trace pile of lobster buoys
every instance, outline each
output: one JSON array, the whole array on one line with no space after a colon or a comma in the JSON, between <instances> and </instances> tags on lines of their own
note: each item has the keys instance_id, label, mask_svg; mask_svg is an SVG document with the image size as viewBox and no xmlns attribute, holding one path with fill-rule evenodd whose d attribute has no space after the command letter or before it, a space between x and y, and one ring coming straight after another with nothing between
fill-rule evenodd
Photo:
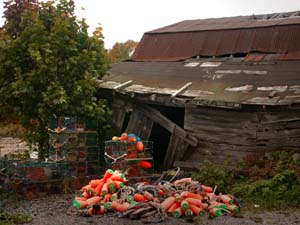
<instances>
[{"instance_id":1,"label":"pile of lobster buoys","mask_svg":"<svg viewBox=\"0 0 300 225\"><path fill-rule=\"evenodd\" d=\"M88 185L81 187L81 196L75 197L73 202L73 206L78 209L89 208L92 214L94 214L94 212L91 208L96 205L100 206L95 208L99 209L97 214L104 214L105 209L111 208L111 204L108 202L115 200L116 196L116 192L121 189L126 181L125 176L121 172L108 169L104 174L103 178L99 179L91 180Z\"/></svg>"},{"instance_id":2,"label":"pile of lobster buoys","mask_svg":"<svg viewBox=\"0 0 300 225\"><path fill-rule=\"evenodd\" d=\"M186 217L201 216L206 211L208 211L211 217L217 217L224 214L230 214L236 213L240 210L237 205L238 203L235 197L231 195L225 195L221 194L217 195L213 193L213 188L204 185L200 185L200 191L196 193L189 191L182 191L166 198L161 204L165 211L175 217L188 216ZM179 180L175 181L174 183L188 182L192 182L191 178L186 178Z\"/></svg>"},{"instance_id":3,"label":"pile of lobster buoys","mask_svg":"<svg viewBox=\"0 0 300 225\"><path fill-rule=\"evenodd\" d=\"M85 214L90 215L95 215L104 214L110 211L119 212L119 216L134 219L140 219L144 222L157 222L164 221L168 216L179 217L189 217L200 216L207 212L212 217L217 217L223 215L231 215L237 213L239 210L238 200L232 195L228 194L215 194L216 188L209 187L202 184L189 178L185 178L179 179L173 182L163 181L154 184L150 184L142 182L137 183L132 186L126 185L126 178L121 172L108 169L101 179L91 180L88 185L81 188L81 196L75 197L72 205L79 210L84 210Z\"/></svg>"}]
</instances>

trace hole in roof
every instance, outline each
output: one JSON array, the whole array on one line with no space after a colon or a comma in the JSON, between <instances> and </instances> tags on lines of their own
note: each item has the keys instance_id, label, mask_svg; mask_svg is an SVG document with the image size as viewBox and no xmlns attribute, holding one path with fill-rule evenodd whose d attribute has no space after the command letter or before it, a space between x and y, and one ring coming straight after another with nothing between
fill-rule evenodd
<instances>
[{"instance_id":1,"label":"hole in roof","mask_svg":"<svg viewBox=\"0 0 300 225\"><path fill-rule=\"evenodd\" d=\"M187 63L183 66L188 67L195 67L199 65L201 63L197 62L191 62Z\"/></svg>"},{"instance_id":2,"label":"hole in roof","mask_svg":"<svg viewBox=\"0 0 300 225\"><path fill-rule=\"evenodd\" d=\"M200 67L217 67L221 65L223 63L221 62L205 62L201 64Z\"/></svg>"}]
</instances>

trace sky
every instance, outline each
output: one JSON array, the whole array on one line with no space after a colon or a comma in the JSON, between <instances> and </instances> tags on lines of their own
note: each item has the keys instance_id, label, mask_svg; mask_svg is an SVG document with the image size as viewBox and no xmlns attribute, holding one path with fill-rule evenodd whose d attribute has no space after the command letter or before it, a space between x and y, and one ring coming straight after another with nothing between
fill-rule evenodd
<instances>
[{"instance_id":1,"label":"sky","mask_svg":"<svg viewBox=\"0 0 300 225\"><path fill-rule=\"evenodd\" d=\"M74 0L76 5L76 15L80 18L85 17L90 28L90 34L100 22L103 29L105 48L111 48L117 42L124 42L128 40L140 41L144 32L152 30L184 20L224 17L244 15L261 14L279 12L296 11L300 10L300 0L205 0L116 0ZM0 0L1 4L0 9L0 15L3 16L3 0ZM4 22L1 17L0 26Z\"/></svg>"}]
</instances>

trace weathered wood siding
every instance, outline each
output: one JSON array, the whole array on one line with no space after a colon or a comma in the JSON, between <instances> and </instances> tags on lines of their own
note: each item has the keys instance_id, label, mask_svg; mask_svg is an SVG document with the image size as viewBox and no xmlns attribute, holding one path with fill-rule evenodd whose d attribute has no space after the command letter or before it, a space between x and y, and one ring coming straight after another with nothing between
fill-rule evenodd
<instances>
[{"instance_id":1,"label":"weathered wood siding","mask_svg":"<svg viewBox=\"0 0 300 225\"><path fill-rule=\"evenodd\" d=\"M227 160L231 160L235 162L250 154L262 154L266 151L273 150L300 150L300 109L293 109L284 111L268 112L247 112L227 109L205 108L186 108L185 115L185 121L184 128L195 136L199 141L198 147L190 147L180 161L191 162L191 165L206 159L213 160L218 164L222 164Z\"/></svg>"},{"instance_id":2,"label":"weathered wood siding","mask_svg":"<svg viewBox=\"0 0 300 225\"><path fill-rule=\"evenodd\" d=\"M166 129L172 134L164 161L164 168L170 168L174 166L191 167L196 167L205 159L212 160L218 164L223 164L229 160L235 163L248 155L262 155L265 151L284 150L289 150L300 151L300 109L289 109L283 110L269 109L265 111L256 111L227 109L202 107L185 107L184 129L164 116L157 110L143 103L131 103L121 99L115 98L113 102L113 119L117 128L121 129L124 122L126 112L131 111L130 119L125 132L138 134L143 140L148 140L152 131L154 121Z\"/></svg>"}]
</instances>

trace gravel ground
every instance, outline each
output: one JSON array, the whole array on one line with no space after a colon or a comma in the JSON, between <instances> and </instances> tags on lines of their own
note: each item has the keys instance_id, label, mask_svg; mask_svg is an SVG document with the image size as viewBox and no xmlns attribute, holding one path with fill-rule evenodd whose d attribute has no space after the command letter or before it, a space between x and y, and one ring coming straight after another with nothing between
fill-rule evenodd
<instances>
[{"instance_id":1,"label":"gravel ground","mask_svg":"<svg viewBox=\"0 0 300 225\"><path fill-rule=\"evenodd\" d=\"M32 225L82 225L91 224L120 225L139 225L144 224L140 221L136 220L131 220L124 218L118 218L115 213L110 212L103 216L82 217L76 214L75 211L71 205L74 195L52 195L52 196L30 201L13 202L5 205L6 211L13 213L22 213L33 216ZM264 212L257 210L257 212L243 212L239 215L235 217L225 216L213 219L209 219L207 214L192 221L188 221L182 218L178 219L170 217L166 221L158 224L168 225L204 224L213 225L217 224L227 225L243 225L274 224L291 225L300 224L300 209L289 210L279 211L266 211Z\"/></svg>"}]
</instances>

